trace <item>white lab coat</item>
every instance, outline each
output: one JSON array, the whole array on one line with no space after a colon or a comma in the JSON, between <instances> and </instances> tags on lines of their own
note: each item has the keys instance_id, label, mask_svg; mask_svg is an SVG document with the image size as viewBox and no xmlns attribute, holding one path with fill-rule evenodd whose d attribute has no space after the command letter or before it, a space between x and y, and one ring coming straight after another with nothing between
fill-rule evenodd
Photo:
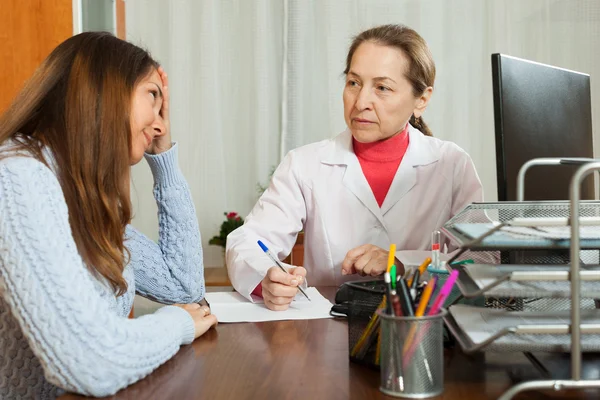
<instances>
[{"instance_id":1,"label":"white lab coat","mask_svg":"<svg viewBox=\"0 0 600 400\"><path fill-rule=\"evenodd\" d=\"M269 186L246 219L244 225L228 235L226 249L226 261L232 286L247 299L273 264L257 245L257 240L262 240L280 259L284 259L291 251L299 231L304 230L304 266L307 271L307 280L310 285L337 285L359 277L341 275L341 265L348 251L363 244L372 244L388 250L390 243L395 243L398 250L427 250L431 244L431 232L441 226L470 203L483 201L482 186L469 155L454 143L426 136L409 124L409 145L384 201L380 209L353 150L351 132L347 130L334 138L307 145L289 152L275 172Z\"/></svg>"}]
</instances>

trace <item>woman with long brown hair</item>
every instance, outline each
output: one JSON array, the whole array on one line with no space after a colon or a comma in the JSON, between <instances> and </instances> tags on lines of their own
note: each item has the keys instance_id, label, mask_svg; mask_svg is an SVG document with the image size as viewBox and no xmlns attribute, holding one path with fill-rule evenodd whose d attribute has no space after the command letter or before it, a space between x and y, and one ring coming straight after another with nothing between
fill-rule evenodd
<instances>
[{"instance_id":1,"label":"woman with long brown hair","mask_svg":"<svg viewBox=\"0 0 600 400\"><path fill-rule=\"evenodd\" d=\"M77 35L60 44L39 67L0 119L0 398L52 398L66 390L96 396L109 395L145 376L176 353L181 345L190 343L217 323L207 308L197 304L204 296L203 262L199 228L188 185L177 165L177 144L170 141L168 76L146 51L106 33L88 33ZM154 177L154 192L159 212L159 240L158 245L131 227L130 166L146 158ZM153 314L135 319L127 319L136 292L146 297L168 304Z\"/></svg>"}]
</instances>

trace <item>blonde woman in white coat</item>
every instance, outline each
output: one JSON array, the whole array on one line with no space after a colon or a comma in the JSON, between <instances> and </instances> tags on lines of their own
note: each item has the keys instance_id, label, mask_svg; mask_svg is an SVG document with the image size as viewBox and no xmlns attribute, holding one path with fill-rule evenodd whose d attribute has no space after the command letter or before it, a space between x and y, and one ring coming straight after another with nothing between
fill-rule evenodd
<instances>
[{"instance_id":1,"label":"blonde woman in white coat","mask_svg":"<svg viewBox=\"0 0 600 400\"><path fill-rule=\"evenodd\" d=\"M469 155L455 144L434 138L421 117L431 98L435 76L435 66L426 43L415 31L400 25L385 25L365 31L355 38L349 50L345 72L346 80L343 96L345 119L348 129L334 138L304 146L289 152L275 172L270 185L246 219L245 224L227 236L226 256L229 275L235 289L250 300L252 293L262 296L267 307L273 310L286 310L296 294L298 285L337 285L358 275L379 276L386 270L389 244L395 243L398 250L427 250L431 244L431 233L472 202L482 201L482 186ZM303 268L290 266L288 275L275 266L256 244L261 239L281 260L289 254L301 229L305 231Z\"/></svg>"}]
</instances>

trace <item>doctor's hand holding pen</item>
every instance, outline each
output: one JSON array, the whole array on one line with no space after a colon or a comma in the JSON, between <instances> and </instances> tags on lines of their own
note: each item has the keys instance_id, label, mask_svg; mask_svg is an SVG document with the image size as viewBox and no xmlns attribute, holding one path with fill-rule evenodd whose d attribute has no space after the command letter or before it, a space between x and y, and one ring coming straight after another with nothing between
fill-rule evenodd
<instances>
[{"instance_id":1,"label":"doctor's hand holding pen","mask_svg":"<svg viewBox=\"0 0 600 400\"><path fill-rule=\"evenodd\" d=\"M298 288L304 281L306 274L306 269L302 267L297 267L289 268L287 273L283 271L277 266L273 266L268 270L266 275L262 281L262 296L265 304L270 310L279 311L287 310L290 304L298 292Z\"/></svg>"},{"instance_id":2,"label":"doctor's hand holding pen","mask_svg":"<svg viewBox=\"0 0 600 400\"><path fill-rule=\"evenodd\" d=\"M358 274L362 276L377 276L381 275L387 271L389 252L386 250L371 244L367 244L355 248L349 251L346 255L342 263L342 275ZM404 265L395 257L393 263L396 265L398 274L404 275Z\"/></svg>"}]
</instances>

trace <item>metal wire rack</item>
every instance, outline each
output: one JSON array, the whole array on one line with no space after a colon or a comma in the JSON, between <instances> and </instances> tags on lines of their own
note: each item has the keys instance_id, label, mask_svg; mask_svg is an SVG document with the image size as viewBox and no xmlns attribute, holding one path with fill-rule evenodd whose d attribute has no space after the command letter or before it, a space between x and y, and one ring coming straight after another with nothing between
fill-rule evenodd
<instances>
[{"instance_id":1,"label":"metal wire rack","mask_svg":"<svg viewBox=\"0 0 600 400\"><path fill-rule=\"evenodd\" d=\"M464 297L487 296L485 309L462 305L452 305L444 322L466 352L481 350L506 351L558 351L571 353L571 379L527 381L514 386L499 399L506 400L523 391L537 389L588 388L600 388L600 380L581 380L581 351L600 351L600 312L596 298L600 298L600 271L598 267L600 250L600 201L580 201L580 186L584 178L595 171L600 171L600 160L579 160L580 166L572 179L569 201L523 202L525 172L532 166L572 164L574 160L554 159L536 159L528 162L520 169L518 181L518 202L486 203L472 204L448 222L442 230L460 250L447 262L447 268L459 270L459 287ZM450 265L458 259L464 259L468 256L480 265ZM486 279L473 279L478 273ZM470 327L478 327L469 332Z\"/></svg>"}]
</instances>

